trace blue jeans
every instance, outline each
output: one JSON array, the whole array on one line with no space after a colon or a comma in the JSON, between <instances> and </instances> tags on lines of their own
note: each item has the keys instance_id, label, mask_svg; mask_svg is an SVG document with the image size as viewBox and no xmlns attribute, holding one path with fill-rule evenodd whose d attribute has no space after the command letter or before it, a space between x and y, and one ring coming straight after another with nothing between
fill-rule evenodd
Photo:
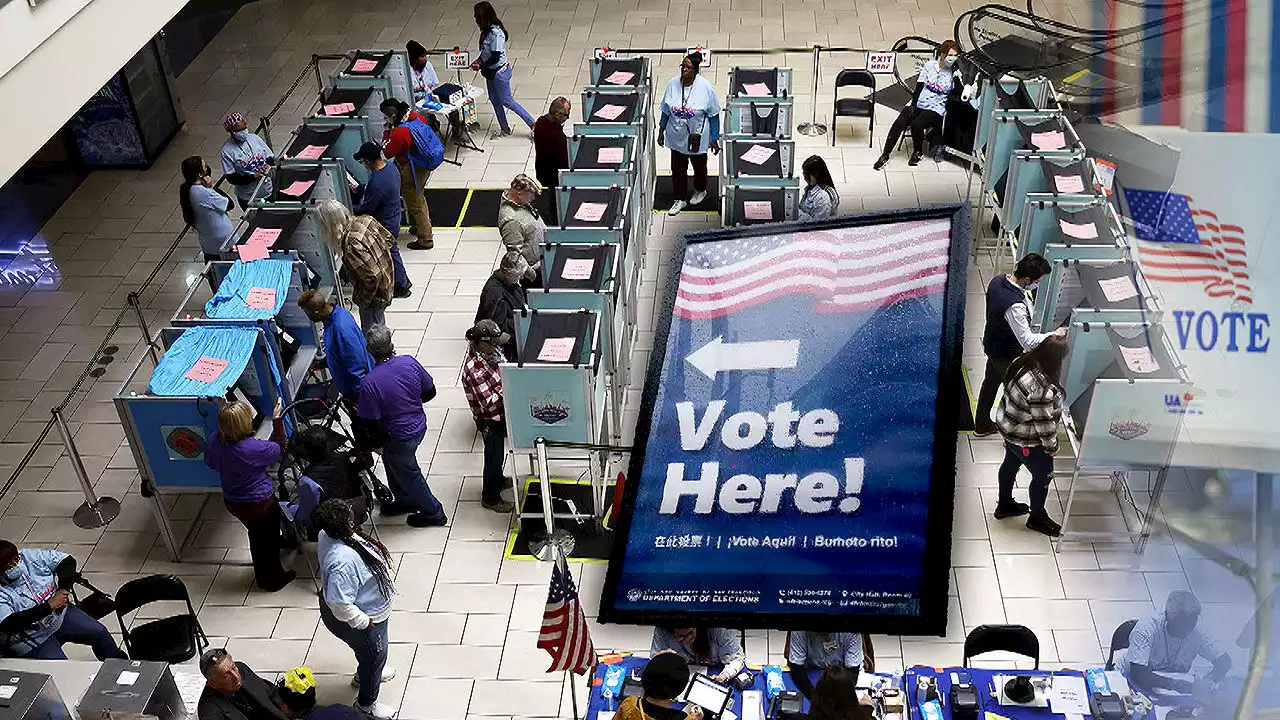
<instances>
[{"instance_id":1,"label":"blue jeans","mask_svg":"<svg viewBox=\"0 0 1280 720\"><path fill-rule=\"evenodd\" d=\"M61 627L43 643L24 656L32 659L63 660L67 658L60 645L68 642L90 646L98 660L112 659L127 659L127 655L122 652L105 626L75 606L68 605L65 610Z\"/></svg>"},{"instance_id":2,"label":"blue jeans","mask_svg":"<svg viewBox=\"0 0 1280 720\"><path fill-rule=\"evenodd\" d=\"M320 604L320 612L323 623L332 634L351 648L358 662L356 675L359 686L357 702L361 707L368 707L378 700L382 673L388 658L388 621L372 623L363 630L357 630L346 623L337 619L322 597Z\"/></svg>"},{"instance_id":3,"label":"blue jeans","mask_svg":"<svg viewBox=\"0 0 1280 720\"><path fill-rule=\"evenodd\" d=\"M378 306L373 306L366 308L362 307L358 309L360 319L361 329L367 332L373 325L385 325L385 308Z\"/></svg>"},{"instance_id":4,"label":"blue jeans","mask_svg":"<svg viewBox=\"0 0 1280 720\"><path fill-rule=\"evenodd\" d=\"M433 495L421 470L416 455L417 449L423 440L426 432L424 428L409 438L403 440L388 437L383 448L382 455L386 468L389 484L398 501L406 501L414 506L415 511L433 520L444 517L445 513L441 504Z\"/></svg>"},{"instance_id":5,"label":"blue jeans","mask_svg":"<svg viewBox=\"0 0 1280 720\"><path fill-rule=\"evenodd\" d=\"M507 120L505 109L510 109L523 119L526 124L530 126L534 125L534 119L513 97L511 87L511 79L512 71L509 64L492 77L486 79L489 97L494 107L496 119L500 128L504 133L510 130Z\"/></svg>"},{"instance_id":6,"label":"blue jeans","mask_svg":"<svg viewBox=\"0 0 1280 720\"><path fill-rule=\"evenodd\" d=\"M393 239L391 246L391 255L393 264L394 282L395 289L402 289L407 288L410 284L405 267L403 263L400 250L397 239Z\"/></svg>"}]
</instances>

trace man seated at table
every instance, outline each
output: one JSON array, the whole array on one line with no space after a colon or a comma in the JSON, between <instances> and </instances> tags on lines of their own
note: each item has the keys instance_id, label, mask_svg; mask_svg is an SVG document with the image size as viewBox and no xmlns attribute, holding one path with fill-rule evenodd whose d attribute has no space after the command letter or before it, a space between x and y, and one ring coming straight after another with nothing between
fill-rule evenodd
<instances>
[{"instance_id":1,"label":"man seated at table","mask_svg":"<svg viewBox=\"0 0 1280 720\"><path fill-rule=\"evenodd\" d=\"M827 633L803 631L793 631L790 636L787 658L791 676L799 692L807 698L812 698L813 686L806 670L842 667L852 670L855 681L863 663L862 635L855 633Z\"/></svg>"},{"instance_id":2,"label":"man seated at table","mask_svg":"<svg viewBox=\"0 0 1280 720\"><path fill-rule=\"evenodd\" d=\"M257 675L244 663L236 662L225 649L219 648L204 652L199 662L199 668L207 683L199 698L197 715L200 720L290 720L284 713L277 687Z\"/></svg>"},{"instance_id":3,"label":"man seated at table","mask_svg":"<svg viewBox=\"0 0 1280 720\"><path fill-rule=\"evenodd\" d=\"M1211 681L1220 682L1231 668L1231 658L1223 646L1198 624L1201 609L1199 601L1187 590L1175 590L1169 594L1163 614L1139 620L1131 632L1129 648L1119 663L1119 667L1133 683L1145 690L1163 689L1190 694L1193 684L1190 680L1169 677L1160 673L1187 674L1196 658L1202 657L1212 662L1214 666L1208 676Z\"/></svg>"},{"instance_id":4,"label":"man seated at table","mask_svg":"<svg viewBox=\"0 0 1280 720\"><path fill-rule=\"evenodd\" d=\"M629 696L620 703L614 720L702 720L702 709L694 704L688 704L684 710L672 707L672 703L683 693L690 680L690 669L685 659L670 650L663 650L653 655L641 672L642 697Z\"/></svg>"},{"instance_id":5,"label":"man seated at table","mask_svg":"<svg viewBox=\"0 0 1280 720\"><path fill-rule=\"evenodd\" d=\"M745 655L737 632L720 628L675 628L655 627L651 645L651 655L655 656L663 650L673 651L687 662L695 665L723 666L722 671L711 678L720 682L725 682L741 673L745 667Z\"/></svg>"}]
</instances>

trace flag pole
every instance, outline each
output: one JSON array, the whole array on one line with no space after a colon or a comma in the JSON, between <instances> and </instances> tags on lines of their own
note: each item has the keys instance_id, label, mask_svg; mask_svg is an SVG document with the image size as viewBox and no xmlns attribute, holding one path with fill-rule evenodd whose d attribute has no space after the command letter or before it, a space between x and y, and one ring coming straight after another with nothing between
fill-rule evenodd
<instances>
[{"instance_id":1,"label":"flag pole","mask_svg":"<svg viewBox=\"0 0 1280 720\"><path fill-rule=\"evenodd\" d=\"M573 716L574 720L579 720L579 714L575 686L575 678L572 672L566 669L565 673L568 681L572 704Z\"/></svg>"}]
</instances>

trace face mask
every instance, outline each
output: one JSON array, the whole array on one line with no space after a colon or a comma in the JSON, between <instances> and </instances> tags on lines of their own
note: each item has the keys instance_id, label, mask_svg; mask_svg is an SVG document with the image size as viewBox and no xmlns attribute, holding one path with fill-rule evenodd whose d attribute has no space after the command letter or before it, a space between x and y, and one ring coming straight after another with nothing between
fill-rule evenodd
<instances>
[{"instance_id":1,"label":"face mask","mask_svg":"<svg viewBox=\"0 0 1280 720\"><path fill-rule=\"evenodd\" d=\"M950 67L954 65L958 58L958 56L952 56L948 55L950 56L945 57L944 61L947 66Z\"/></svg>"},{"instance_id":2,"label":"face mask","mask_svg":"<svg viewBox=\"0 0 1280 720\"><path fill-rule=\"evenodd\" d=\"M239 130L231 133L232 137L238 142L242 143L246 141L249 134L247 130Z\"/></svg>"},{"instance_id":3,"label":"face mask","mask_svg":"<svg viewBox=\"0 0 1280 720\"><path fill-rule=\"evenodd\" d=\"M13 583L19 580L23 574L20 564L9 569L4 572L4 578L6 582Z\"/></svg>"}]
</instances>

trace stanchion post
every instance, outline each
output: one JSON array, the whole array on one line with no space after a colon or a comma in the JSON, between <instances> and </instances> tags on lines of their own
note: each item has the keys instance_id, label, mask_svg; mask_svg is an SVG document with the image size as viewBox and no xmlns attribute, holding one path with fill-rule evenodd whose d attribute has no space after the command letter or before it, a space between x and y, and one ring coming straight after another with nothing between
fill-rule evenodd
<instances>
[{"instance_id":1,"label":"stanchion post","mask_svg":"<svg viewBox=\"0 0 1280 720\"><path fill-rule=\"evenodd\" d=\"M531 554L543 561L554 561L557 552L562 553L567 557L575 549L576 541L570 533L564 530L557 530L554 525L554 518L546 443L545 438L539 437L534 440L537 469L541 493L542 513L546 534L545 538L531 544Z\"/></svg>"},{"instance_id":2,"label":"stanchion post","mask_svg":"<svg viewBox=\"0 0 1280 720\"><path fill-rule=\"evenodd\" d=\"M814 64L814 80L813 93L811 101L812 105L811 121L797 126L797 132L807 136L817 136L825 134L827 130L825 123L819 123L816 119L816 113L820 84L820 56L821 46L816 44L813 48Z\"/></svg>"},{"instance_id":3,"label":"stanchion post","mask_svg":"<svg viewBox=\"0 0 1280 720\"><path fill-rule=\"evenodd\" d=\"M81 458L76 448L71 434L63 416L61 407L55 407L51 411L60 434L67 454L70 458L73 470L81 486L86 501L73 513L73 520L78 527L85 529L94 529L106 526L118 516L120 509L120 502L110 497L98 497L89 479Z\"/></svg>"},{"instance_id":4,"label":"stanchion post","mask_svg":"<svg viewBox=\"0 0 1280 720\"><path fill-rule=\"evenodd\" d=\"M153 363L153 366L158 365L158 357L143 313L141 309L138 293L135 291L129 293L127 297L127 303L133 308L138 325L142 335L142 341L147 344L148 351Z\"/></svg>"}]
</instances>

